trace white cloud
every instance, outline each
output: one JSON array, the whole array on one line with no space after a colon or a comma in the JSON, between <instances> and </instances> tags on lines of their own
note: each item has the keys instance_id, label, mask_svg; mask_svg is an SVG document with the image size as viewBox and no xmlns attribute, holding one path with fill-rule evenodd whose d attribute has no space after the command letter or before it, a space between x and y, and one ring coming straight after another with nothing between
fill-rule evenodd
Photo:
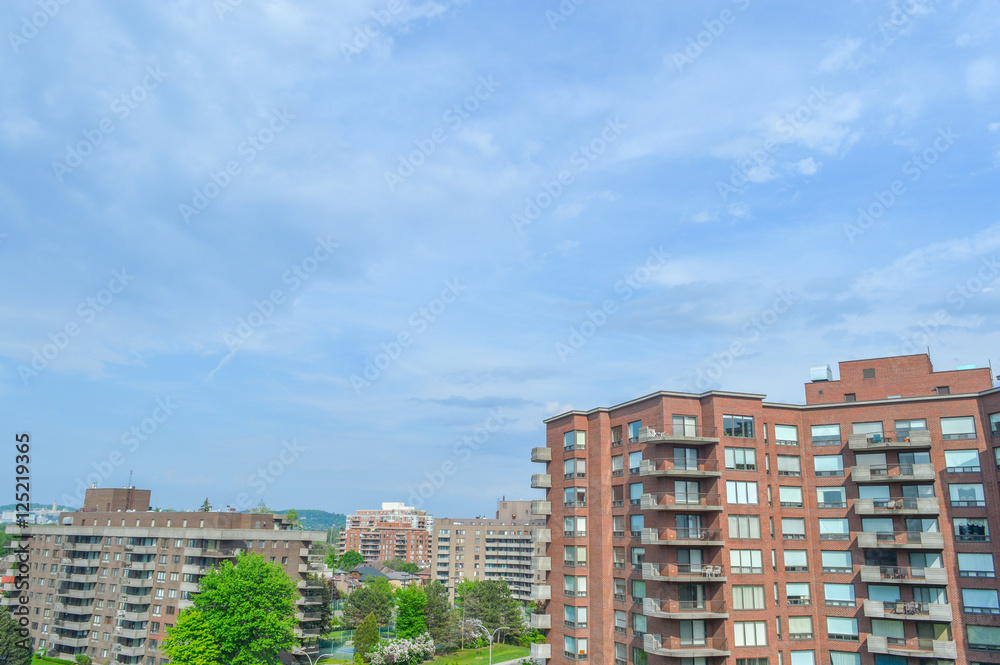
<instances>
[{"instance_id":1,"label":"white cloud","mask_svg":"<svg viewBox=\"0 0 1000 665\"><path fill-rule=\"evenodd\" d=\"M811 157L798 161L795 165L796 170L802 175L811 176L816 174L822 165L822 163L818 163Z\"/></svg>"},{"instance_id":2,"label":"white cloud","mask_svg":"<svg viewBox=\"0 0 1000 665\"><path fill-rule=\"evenodd\" d=\"M852 59L854 54L863 42L863 39L846 37L838 44L831 51L821 62L819 66L819 70L825 72L837 72L846 67L853 66Z\"/></svg>"}]
</instances>

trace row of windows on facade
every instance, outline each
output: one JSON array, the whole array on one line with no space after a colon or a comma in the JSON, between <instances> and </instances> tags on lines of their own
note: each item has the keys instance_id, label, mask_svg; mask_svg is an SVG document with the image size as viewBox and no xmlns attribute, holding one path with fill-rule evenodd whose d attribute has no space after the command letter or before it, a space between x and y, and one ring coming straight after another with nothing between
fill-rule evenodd
<instances>
[{"instance_id":1,"label":"row of windows on facade","mask_svg":"<svg viewBox=\"0 0 1000 665\"><path fill-rule=\"evenodd\" d=\"M940 417L941 437L946 440L976 438L976 418L972 416ZM724 415L722 432L723 436L734 438L755 438L754 416ZM842 441L841 424L823 424L810 426L812 444L838 443ZM672 419L670 435L679 436L696 436L713 434L699 430L696 417L675 415ZM892 433L899 440L906 438L912 431L927 431L926 419L894 420ZM773 428L775 443L797 445L799 441L798 426L775 424ZM883 421L851 423L851 433L886 436L890 433L885 430ZM586 432L582 430L564 431L564 450L574 450L586 449ZM642 429L642 421L635 421L627 424L628 442L638 442ZM989 414L989 425L992 436L1000 436L1000 413ZM612 445L623 442L623 426L611 427ZM765 423L765 437L767 437L767 427Z\"/></svg>"},{"instance_id":2,"label":"row of windows on facade","mask_svg":"<svg viewBox=\"0 0 1000 665\"><path fill-rule=\"evenodd\" d=\"M154 547L159 544L159 548L168 548L172 546L176 548L186 547L191 548L214 549L219 548L223 542L231 542L209 539L174 539L149 537L97 536L67 536L64 543L62 535L55 535L49 534L44 537L44 542L64 545L64 549L71 550L73 545L80 544L96 544L124 546ZM259 540L258 549L275 549L279 548L288 549L291 541L285 540ZM246 546L253 548L253 541L247 541ZM41 540L41 536L36 536L35 539Z\"/></svg>"},{"instance_id":3,"label":"row of windows on facade","mask_svg":"<svg viewBox=\"0 0 1000 665\"><path fill-rule=\"evenodd\" d=\"M486 530L485 535L489 536L498 535L502 536L513 535L531 535L531 530L513 530L509 532L506 530ZM451 536L451 529L438 529L437 532L440 536ZM466 534L466 529L455 529L455 536L462 536ZM481 535L481 531L476 529L473 533L477 536Z\"/></svg>"},{"instance_id":4,"label":"row of windows on facade","mask_svg":"<svg viewBox=\"0 0 1000 665\"><path fill-rule=\"evenodd\" d=\"M126 610L128 603L121 601L107 600L96 598L94 601L94 610L100 610L104 609L111 610ZM165 613L167 616L174 615L176 611L176 607L169 605L165 606L158 604L151 604L151 610L152 616L160 616ZM29 592L29 600L35 600L42 601L42 593ZM46 593L44 600L45 604L53 604L53 593ZM89 610L90 606L88 604L73 606L85 610ZM41 608L35 607L34 613L38 615ZM46 614L43 616L48 616L49 609L45 609ZM110 617L107 617L107 621L110 622Z\"/></svg>"}]
</instances>

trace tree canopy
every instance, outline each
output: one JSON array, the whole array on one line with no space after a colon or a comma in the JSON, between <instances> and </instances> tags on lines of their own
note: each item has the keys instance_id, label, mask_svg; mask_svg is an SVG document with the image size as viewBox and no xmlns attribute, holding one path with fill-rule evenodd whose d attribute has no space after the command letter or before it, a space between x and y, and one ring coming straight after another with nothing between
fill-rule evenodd
<instances>
[{"instance_id":1,"label":"tree canopy","mask_svg":"<svg viewBox=\"0 0 1000 665\"><path fill-rule=\"evenodd\" d=\"M523 616L516 600L512 596L505 580L484 580L465 587L463 596L465 619L479 619L490 633L502 626L508 627L503 633L503 639L520 637L525 629Z\"/></svg>"},{"instance_id":2,"label":"tree canopy","mask_svg":"<svg viewBox=\"0 0 1000 665\"><path fill-rule=\"evenodd\" d=\"M176 623L163 643L163 649L170 657L172 662L182 665L222 665L221 652L210 627L200 611L192 607L184 610L179 614Z\"/></svg>"},{"instance_id":3,"label":"tree canopy","mask_svg":"<svg viewBox=\"0 0 1000 665\"><path fill-rule=\"evenodd\" d=\"M32 661L32 654L29 638L22 637L19 633L19 627L17 621L10 612L4 609L0 611L0 663L7 665L30 665Z\"/></svg>"},{"instance_id":4,"label":"tree canopy","mask_svg":"<svg viewBox=\"0 0 1000 665\"><path fill-rule=\"evenodd\" d=\"M199 510L202 512L208 512L212 510L212 506L211 505L208 497L206 497L201 506Z\"/></svg>"},{"instance_id":5,"label":"tree canopy","mask_svg":"<svg viewBox=\"0 0 1000 665\"><path fill-rule=\"evenodd\" d=\"M367 655L369 651L377 645L380 639L378 628L378 621L374 614L369 614L360 623L354 633L353 640L355 657L359 656L363 660Z\"/></svg>"},{"instance_id":6,"label":"tree canopy","mask_svg":"<svg viewBox=\"0 0 1000 665\"><path fill-rule=\"evenodd\" d=\"M427 598L423 590L414 584L397 590L395 597L397 610L396 623L396 630L398 638L415 638L427 632L425 611L427 603Z\"/></svg>"},{"instance_id":7,"label":"tree canopy","mask_svg":"<svg viewBox=\"0 0 1000 665\"><path fill-rule=\"evenodd\" d=\"M450 619L449 614L451 607L448 590L446 586L440 582L435 580L428 585L425 590L426 604L424 610L427 630L436 644L443 646L451 642L454 631L454 627Z\"/></svg>"},{"instance_id":8,"label":"tree canopy","mask_svg":"<svg viewBox=\"0 0 1000 665\"><path fill-rule=\"evenodd\" d=\"M394 558L383 562L382 562L385 566L394 570L414 574L419 573L420 567L415 563L407 562L400 558Z\"/></svg>"},{"instance_id":9,"label":"tree canopy","mask_svg":"<svg viewBox=\"0 0 1000 665\"><path fill-rule=\"evenodd\" d=\"M344 623L349 628L357 627L369 614L373 614L378 625L385 626L390 622L394 605L393 590L385 578L375 578L351 592L343 606Z\"/></svg>"},{"instance_id":10,"label":"tree canopy","mask_svg":"<svg viewBox=\"0 0 1000 665\"><path fill-rule=\"evenodd\" d=\"M348 550L345 554L338 559L335 567L347 571L353 570L356 567L364 563L364 558L359 552L352 550Z\"/></svg>"}]
</instances>

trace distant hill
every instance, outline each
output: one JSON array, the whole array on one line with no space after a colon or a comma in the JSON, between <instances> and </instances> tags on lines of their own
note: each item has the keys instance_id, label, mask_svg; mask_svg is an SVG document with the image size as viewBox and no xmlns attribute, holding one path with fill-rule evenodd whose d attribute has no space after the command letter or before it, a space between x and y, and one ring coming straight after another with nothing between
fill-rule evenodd
<instances>
[{"instance_id":1,"label":"distant hill","mask_svg":"<svg viewBox=\"0 0 1000 665\"><path fill-rule=\"evenodd\" d=\"M52 504L35 503L34 502L29 505L33 509L51 509ZM17 509L17 504L13 503L0 505L0 511L13 511ZM74 509L57 505L57 509L63 511L70 511Z\"/></svg>"},{"instance_id":2,"label":"distant hill","mask_svg":"<svg viewBox=\"0 0 1000 665\"><path fill-rule=\"evenodd\" d=\"M343 529L346 525L346 515L337 513L333 513L321 510L301 509L297 509L298 514L304 530L324 531L334 526ZM287 514L287 510L277 511L277 514Z\"/></svg>"}]
</instances>

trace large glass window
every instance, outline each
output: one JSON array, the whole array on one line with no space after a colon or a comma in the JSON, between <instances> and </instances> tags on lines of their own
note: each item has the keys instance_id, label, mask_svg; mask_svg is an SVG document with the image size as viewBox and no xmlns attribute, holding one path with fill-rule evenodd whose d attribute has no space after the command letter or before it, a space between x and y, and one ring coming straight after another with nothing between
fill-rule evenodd
<instances>
[{"instance_id":1,"label":"large glass window","mask_svg":"<svg viewBox=\"0 0 1000 665\"><path fill-rule=\"evenodd\" d=\"M884 585L868 584L868 598L874 601L895 603L900 601L901 597L901 591L899 586L895 585Z\"/></svg>"},{"instance_id":2,"label":"large glass window","mask_svg":"<svg viewBox=\"0 0 1000 665\"><path fill-rule=\"evenodd\" d=\"M673 435L678 436L693 437L698 436L697 425L697 418L693 416L673 415L672 420Z\"/></svg>"},{"instance_id":3,"label":"large glass window","mask_svg":"<svg viewBox=\"0 0 1000 665\"><path fill-rule=\"evenodd\" d=\"M616 455L611 457L611 473L613 477L622 476L624 472L624 455Z\"/></svg>"},{"instance_id":4,"label":"large glass window","mask_svg":"<svg viewBox=\"0 0 1000 665\"><path fill-rule=\"evenodd\" d=\"M861 665L861 658L860 653L852 652L844 652L830 651L830 665Z\"/></svg>"},{"instance_id":5,"label":"large glass window","mask_svg":"<svg viewBox=\"0 0 1000 665\"><path fill-rule=\"evenodd\" d=\"M639 473L642 459L642 451L636 451L629 453L628 457L629 465L629 469L630 473L635 474Z\"/></svg>"},{"instance_id":6,"label":"large glass window","mask_svg":"<svg viewBox=\"0 0 1000 665\"><path fill-rule=\"evenodd\" d=\"M733 585L733 601L735 610L754 610L765 609L764 590L763 585Z\"/></svg>"},{"instance_id":7,"label":"large glass window","mask_svg":"<svg viewBox=\"0 0 1000 665\"><path fill-rule=\"evenodd\" d=\"M564 546L564 565L567 567L585 567L587 564L587 546Z\"/></svg>"},{"instance_id":8,"label":"large glass window","mask_svg":"<svg viewBox=\"0 0 1000 665\"><path fill-rule=\"evenodd\" d=\"M804 650L800 651L791 651L791 665L815 665L815 653L811 650Z\"/></svg>"},{"instance_id":9,"label":"large glass window","mask_svg":"<svg viewBox=\"0 0 1000 665\"><path fill-rule=\"evenodd\" d=\"M779 498L780 506L785 507L803 507L803 500L802 487L795 487L779 487Z\"/></svg>"},{"instance_id":10,"label":"large glass window","mask_svg":"<svg viewBox=\"0 0 1000 665\"><path fill-rule=\"evenodd\" d=\"M728 437L753 438L754 436L753 418L748 416L728 415L723 415L723 425L724 435Z\"/></svg>"},{"instance_id":11,"label":"large glass window","mask_svg":"<svg viewBox=\"0 0 1000 665\"><path fill-rule=\"evenodd\" d=\"M833 476L844 476L844 469L843 456L839 454L835 455L818 455L813 457L815 475L818 477Z\"/></svg>"},{"instance_id":12,"label":"large glass window","mask_svg":"<svg viewBox=\"0 0 1000 665\"><path fill-rule=\"evenodd\" d=\"M949 489L950 502L952 507L985 507L985 497L983 485L978 483L959 484L953 483L948 485Z\"/></svg>"},{"instance_id":13,"label":"large glass window","mask_svg":"<svg viewBox=\"0 0 1000 665\"><path fill-rule=\"evenodd\" d=\"M970 450L949 450L945 451L945 455L946 471L950 473L981 472L979 450L972 449Z\"/></svg>"},{"instance_id":14,"label":"large glass window","mask_svg":"<svg viewBox=\"0 0 1000 665\"><path fill-rule=\"evenodd\" d=\"M963 611L967 613L980 614L1000 614L1000 600L996 589L962 589Z\"/></svg>"},{"instance_id":15,"label":"large glass window","mask_svg":"<svg viewBox=\"0 0 1000 665\"><path fill-rule=\"evenodd\" d=\"M774 425L774 436L776 445L781 445L798 446L798 430L797 426L791 425Z\"/></svg>"},{"instance_id":16,"label":"large glass window","mask_svg":"<svg viewBox=\"0 0 1000 665\"><path fill-rule=\"evenodd\" d=\"M632 536L639 536L644 526L644 515L640 514L638 515L632 515L629 517L630 523L630 531Z\"/></svg>"},{"instance_id":17,"label":"large glass window","mask_svg":"<svg viewBox=\"0 0 1000 665\"><path fill-rule=\"evenodd\" d=\"M858 626L857 619L853 618L831 617L826 617L828 638L840 640L858 640Z\"/></svg>"},{"instance_id":18,"label":"large glass window","mask_svg":"<svg viewBox=\"0 0 1000 665\"><path fill-rule=\"evenodd\" d=\"M564 595L571 597L587 597L587 576L578 576L566 575L564 578Z\"/></svg>"},{"instance_id":19,"label":"large glass window","mask_svg":"<svg viewBox=\"0 0 1000 665\"><path fill-rule=\"evenodd\" d=\"M586 536L587 527L586 526L586 522L587 518L584 516L566 516L564 519L564 536L568 536L570 537L577 536L581 537Z\"/></svg>"},{"instance_id":20,"label":"large glass window","mask_svg":"<svg viewBox=\"0 0 1000 665\"><path fill-rule=\"evenodd\" d=\"M959 542L989 542L988 520L985 518L954 518L953 523L954 528L955 540Z\"/></svg>"},{"instance_id":21,"label":"large glass window","mask_svg":"<svg viewBox=\"0 0 1000 665\"><path fill-rule=\"evenodd\" d=\"M853 572L852 559L850 551L821 551L821 560L822 568L824 573L845 573L849 574Z\"/></svg>"},{"instance_id":22,"label":"large glass window","mask_svg":"<svg viewBox=\"0 0 1000 665\"><path fill-rule=\"evenodd\" d=\"M762 555L762 550L730 550L730 564L733 574L763 574Z\"/></svg>"},{"instance_id":23,"label":"large glass window","mask_svg":"<svg viewBox=\"0 0 1000 665\"><path fill-rule=\"evenodd\" d=\"M629 483L629 499L631 505L639 505L641 501L641 496L643 493L643 483L639 482L640 483Z\"/></svg>"},{"instance_id":24,"label":"large glass window","mask_svg":"<svg viewBox=\"0 0 1000 665\"><path fill-rule=\"evenodd\" d=\"M1000 413L989 414L989 419L991 432L991 436L995 438L1000 437Z\"/></svg>"},{"instance_id":25,"label":"large glass window","mask_svg":"<svg viewBox=\"0 0 1000 665\"><path fill-rule=\"evenodd\" d=\"M727 503L732 504L749 504L756 505L759 503L757 483L745 481L727 481L726 485L727 497Z\"/></svg>"},{"instance_id":26,"label":"large glass window","mask_svg":"<svg viewBox=\"0 0 1000 665\"><path fill-rule=\"evenodd\" d=\"M628 423L628 428L629 442L634 443L638 441L641 427L641 421L636 421Z\"/></svg>"},{"instance_id":27,"label":"large glass window","mask_svg":"<svg viewBox=\"0 0 1000 665\"><path fill-rule=\"evenodd\" d=\"M852 607L856 606L856 601L855 588L853 584L835 583L824 583L824 597L826 606L848 607Z\"/></svg>"},{"instance_id":28,"label":"large glass window","mask_svg":"<svg viewBox=\"0 0 1000 665\"><path fill-rule=\"evenodd\" d=\"M642 599L646 597L646 582L643 580L632 580L632 595L633 599Z\"/></svg>"},{"instance_id":29,"label":"large glass window","mask_svg":"<svg viewBox=\"0 0 1000 665\"><path fill-rule=\"evenodd\" d=\"M975 420L974 416L967 416L965 417L941 418L941 427L943 439L947 440L976 439Z\"/></svg>"},{"instance_id":30,"label":"large glass window","mask_svg":"<svg viewBox=\"0 0 1000 665\"><path fill-rule=\"evenodd\" d=\"M863 434L870 435L868 438L875 441L881 441L883 432L883 422L864 422L862 423L852 423L852 433L856 435ZM877 435L877 439L876 437L871 435Z\"/></svg>"},{"instance_id":31,"label":"large glass window","mask_svg":"<svg viewBox=\"0 0 1000 665\"><path fill-rule=\"evenodd\" d=\"M579 478L586 478L586 460L581 458L571 458L564 461L564 479Z\"/></svg>"},{"instance_id":32,"label":"large glass window","mask_svg":"<svg viewBox=\"0 0 1000 665\"><path fill-rule=\"evenodd\" d=\"M726 470L746 470L751 471L756 470L755 457L755 450L751 448L724 448Z\"/></svg>"},{"instance_id":33,"label":"large glass window","mask_svg":"<svg viewBox=\"0 0 1000 665\"><path fill-rule=\"evenodd\" d=\"M801 476L801 466L800 459L798 456L776 455L778 474L780 476L791 476L796 477Z\"/></svg>"},{"instance_id":34,"label":"large glass window","mask_svg":"<svg viewBox=\"0 0 1000 665\"><path fill-rule=\"evenodd\" d=\"M784 540L805 540L806 536L805 525L805 518L791 518L781 517L781 531Z\"/></svg>"},{"instance_id":35,"label":"large glass window","mask_svg":"<svg viewBox=\"0 0 1000 665\"><path fill-rule=\"evenodd\" d=\"M565 433L564 434L564 450L585 450L586 446L586 431L570 431Z\"/></svg>"},{"instance_id":36,"label":"large glass window","mask_svg":"<svg viewBox=\"0 0 1000 665\"><path fill-rule=\"evenodd\" d=\"M811 604L810 583L786 583L786 598L789 606L806 606Z\"/></svg>"},{"instance_id":37,"label":"large glass window","mask_svg":"<svg viewBox=\"0 0 1000 665\"><path fill-rule=\"evenodd\" d=\"M586 507L586 488L578 487L570 487L564 489L564 503L565 507Z\"/></svg>"},{"instance_id":38,"label":"large glass window","mask_svg":"<svg viewBox=\"0 0 1000 665\"><path fill-rule=\"evenodd\" d=\"M894 424L896 439L898 441L905 441L909 439L911 431L926 431L926 419L913 419L911 420L896 420Z\"/></svg>"},{"instance_id":39,"label":"large glass window","mask_svg":"<svg viewBox=\"0 0 1000 665\"><path fill-rule=\"evenodd\" d=\"M811 437L813 445L836 445L841 443L841 433L839 424L832 424L830 425L815 425L811 426Z\"/></svg>"},{"instance_id":40,"label":"large glass window","mask_svg":"<svg viewBox=\"0 0 1000 665\"><path fill-rule=\"evenodd\" d=\"M794 640L797 639L811 639L813 636L812 616L790 616L788 620L789 638Z\"/></svg>"},{"instance_id":41,"label":"large glass window","mask_svg":"<svg viewBox=\"0 0 1000 665\"><path fill-rule=\"evenodd\" d=\"M846 493L846 488L842 487L817 487L817 508L838 508L847 506Z\"/></svg>"},{"instance_id":42,"label":"large glass window","mask_svg":"<svg viewBox=\"0 0 1000 665\"><path fill-rule=\"evenodd\" d=\"M871 619L872 630L872 634L879 637L886 637L889 644L905 644L905 634L903 622L898 620Z\"/></svg>"},{"instance_id":43,"label":"large glass window","mask_svg":"<svg viewBox=\"0 0 1000 665\"><path fill-rule=\"evenodd\" d=\"M579 607L568 605L564 605L564 622L567 627L576 628L587 628L587 607Z\"/></svg>"},{"instance_id":44,"label":"large glass window","mask_svg":"<svg viewBox=\"0 0 1000 665\"><path fill-rule=\"evenodd\" d=\"M575 659L580 656L584 656L588 653L587 640L586 638L577 638L569 636L564 637L564 644L565 654L572 659Z\"/></svg>"},{"instance_id":45,"label":"large glass window","mask_svg":"<svg viewBox=\"0 0 1000 665\"><path fill-rule=\"evenodd\" d=\"M990 626L978 626L968 625L967 632L969 648L975 650L996 651L1000 651L1000 627Z\"/></svg>"},{"instance_id":46,"label":"large glass window","mask_svg":"<svg viewBox=\"0 0 1000 665\"><path fill-rule=\"evenodd\" d=\"M765 621L738 621L734 623L735 642L737 647L754 646L767 646L767 630Z\"/></svg>"},{"instance_id":47,"label":"large glass window","mask_svg":"<svg viewBox=\"0 0 1000 665\"><path fill-rule=\"evenodd\" d=\"M850 540L850 535L848 520L846 519L826 518L819 518L819 531L821 540Z\"/></svg>"},{"instance_id":48,"label":"large glass window","mask_svg":"<svg viewBox=\"0 0 1000 665\"><path fill-rule=\"evenodd\" d=\"M753 515L728 515L729 531L729 538L734 539L761 539L760 526L760 520L759 516Z\"/></svg>"},{"instance_id":49,"label":"large glass window","mask_svg":"<svg viewBox=\"0 0 1000 665\"><path fill-rule=\"evenodd\" d=\"M962 577L978 577L991 578L995 577L993 554L989 553L960 553L956 554L959 568L959 575Z\"/></svg>"},{"instance_id":50,"label":"large glass window","mask_svg":"<svg viewBox=\"0 0 1000 665\"><path fill-rule=\"evenodd\" d=\"M808 571L808 559L806 550L784 550L783 555L784 568L786 572L804 572Z\"/></svg>"}]
</instances>

